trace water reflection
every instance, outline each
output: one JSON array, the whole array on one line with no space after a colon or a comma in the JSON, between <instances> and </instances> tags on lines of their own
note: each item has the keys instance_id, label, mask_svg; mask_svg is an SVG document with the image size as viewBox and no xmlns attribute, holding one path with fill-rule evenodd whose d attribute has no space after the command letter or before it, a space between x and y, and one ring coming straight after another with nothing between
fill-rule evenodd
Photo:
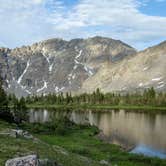
<instances>
[{"instance_id":1,"label":"water reflection","mask_svg":"<svg viewBox=\"0 0 166 166\"><path fill-rule=\"evenodd\" d=\"M141 150L145 151L145 146L147 150L145 154L153 149L161 151L166 153L166 131L165 133L166 125L166 115L160 114L155 115L143 113L127 112L123 110L117 111L111 111L97 112L89 110L83 111L60 110L53 111L43 110L30 110L30 122L44 122L48 121L53 117L67 116L71 120L79 124L87 124L94 125L101 129L104 135L106 140L115 143L119 144L122 146L131 147L135 146L135 152L140 152ZM142 149L142 145L144 145L143 147Z\"/></svg>"}]
</instances>

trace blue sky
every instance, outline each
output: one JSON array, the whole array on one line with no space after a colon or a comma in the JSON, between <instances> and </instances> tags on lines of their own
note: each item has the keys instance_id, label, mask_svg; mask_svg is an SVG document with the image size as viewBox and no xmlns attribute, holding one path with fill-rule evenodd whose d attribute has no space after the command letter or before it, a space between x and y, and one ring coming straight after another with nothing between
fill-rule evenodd
<instances>
[{"instance_id":1,"label":"blue sky","mask_svg":"<svg viewBox=\"0 0 166 166\"><path fill-rule=\"evenodd\" d=\"M145 14L155 16L159 16L166 17L166 9L165 11L166 7L166 0L150 0L149 3L145 4L147 5L141 6L140 11L144 13Z\"/></svg>"},{"instance_id":2,"label":"blue sky","mask_svg":"<svg viewBox=\"0 0 166 166\"><path fill-rule=\"evenodd\" d=\"M63 38L67 40L74 38L86 38L98 35L99 36L105 36L124 41L125 42L140 50L158 43L166 39L166 0L0 0L0 46L13 48L31 44L43 40L50 38Z\"/></svg>"}]
</instances>

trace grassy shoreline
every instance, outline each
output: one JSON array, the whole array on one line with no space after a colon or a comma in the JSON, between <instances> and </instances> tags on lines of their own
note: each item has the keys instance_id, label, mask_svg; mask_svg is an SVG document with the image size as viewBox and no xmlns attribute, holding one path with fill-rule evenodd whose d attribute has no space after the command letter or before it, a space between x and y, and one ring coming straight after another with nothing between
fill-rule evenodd
<instances>
[{"instance_id":1,"label":"grassy shoreline","mask_svg":"<svg viewBox=\"0 0 166 166\"><path fill-rule=\"evenodd\" d=\"M29 108L40 108L38 109L46 108L50 109L53 108L51 109L65 108L82 109L92 109L100 111L101 109L101 111L105 109L112 109L117 110L122 109L131 111L134 110L132 111L147 112L159 112L166 113L166 106L161 107L157 106L141 106L125 105L118 105L114 106L108 105L89 105L85 104L79 105L51 105L35 104L30 104L26 106Z\"/></svg>"},{"instance_id":2,"label":"grassy shoreline","mask_svg":"<svg viewBox=\"0 0 166 166\"><path fill-rule=\"evenodd\" d=\"M107 161L109 166L113 165L124 166L150 166L148 165L154 166L158 165L162 166L166 165L166 160L164 160L157 158L146 157L142 155L132 154L125 151L116 145L109 144L103 141L99 140L96 136L96 128L88 126L74 126L64 135L55 134L51 133L50 134L42 133L35 133L32 134L41 141L28 140L21 138L15 138L4 136L0 137L0 165L4 165L5 161L10 158L17 155L22 155L27 154L36 153L42 158L46 158L57 161L59 163L65 166L100 166L104 165L99 162L102 161ZM4 131L6 129L16 127L12 125L2 121L0 121L0 131ZM28 124L26 130L30 129L34 129L34 124ZM41 126L38 126L40 130Z\"/></svg>"}]
</instances>

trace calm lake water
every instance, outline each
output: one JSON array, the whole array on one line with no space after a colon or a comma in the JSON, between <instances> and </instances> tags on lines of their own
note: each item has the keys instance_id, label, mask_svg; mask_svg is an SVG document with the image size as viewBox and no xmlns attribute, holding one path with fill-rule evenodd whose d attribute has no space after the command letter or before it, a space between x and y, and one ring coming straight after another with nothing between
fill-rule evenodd
<instances>
[{"instance_id":1,"label":"calm lake water","mask_svg":"<svg viewBox=\"0 0 166 166\"><path fill-rule=\"evenodd\" d=\"M150 156L156 156L162 158L166 158L166 115L162 114L153 114L130 112L122 110L118 111L110 110L100 112L89 110L82 111L62 110L30 110L30 122L39 122L43 123L49 121L54 117L58 117L67 116L69 119L78 124L88 124L97 126L102 132L101 137L108 142L120 145L128 149L133 149L129 152L134 153L141 153Z\"/></svg>"}]
</instances>

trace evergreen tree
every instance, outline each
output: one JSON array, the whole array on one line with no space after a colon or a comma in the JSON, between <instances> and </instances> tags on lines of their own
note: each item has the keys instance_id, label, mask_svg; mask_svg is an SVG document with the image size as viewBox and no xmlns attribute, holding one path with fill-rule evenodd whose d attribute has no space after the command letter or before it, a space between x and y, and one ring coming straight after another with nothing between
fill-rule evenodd
<instances>
[{"instance_id":1,"label":"evergreen tree","mask_svg":"<svg viewBox=\"0 0 166 166\"><path fill-rule=\"evenodd\" d=\"M7 108L8 106L8 101L7 96L2 86L2 81L0 78L0 107Z\"/></svg>"},{"instance_id":2,"label":"evergreen tree","mask_svg":"<svg viewBox=\"0 0 166 166\"><path fill-rule=\"evenodd\" d=\"M79 105L80 104L107 104L115 106L116 105L144 105L142 106L146 105L165 106L166 104L166 94L164 93L156 93L154 89L155 88L151 88L146 90L142 93L140 92L136 92L132 94L130 93L125 94L111 93L102 93L99 88L97 90L90 94L85 93L78 95L72 96L71 93L67 92L66 95L63 95L63 93L57 94L59 95L53 94L49 94L45 96L37 96L27 97L26 102L29 103L34 103L39 104L37 103L44 104L55 104L59 105L66 104L71 104L71 103Z\"/></svg>"},{"instance_id":3,"label":"evergreen tree","mask_svg":"<svg viewBox=\"0 0 166 166\"><path fill-rule=\"evenodd\" d=\"M24 97L23 96L20 100L16 99L15 98L14 105L14 113L13 111L14 115L14 118L16 123L21 123L23 121L27 121L28 119L28 114L26 105L26 101Z\"/></svg>"}]
</instances>

